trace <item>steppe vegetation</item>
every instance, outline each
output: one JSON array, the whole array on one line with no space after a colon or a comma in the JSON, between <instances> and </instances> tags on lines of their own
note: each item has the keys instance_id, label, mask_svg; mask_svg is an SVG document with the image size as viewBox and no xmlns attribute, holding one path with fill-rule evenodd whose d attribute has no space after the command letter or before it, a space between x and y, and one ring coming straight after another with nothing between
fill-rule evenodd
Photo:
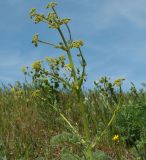
<instances>
[{"instance_id":1,"label":"steppe vegetation","mask_svg":"<svg viewBox=\"0 0 146 160\"><path fill-rule=\"evenodd\" d=\"M70 18L60 18L56 10L56 2L51 2L46 7L49 11L48 15L39 14L34 7L30 12L30 16L35 23L45 23L49 28L57 31L62 40L57 45L50 42L41 40L38 34L35 34L32 39L32 42L36 48L41 43L50 47L61 50L66 54L60 55L56 58L52 57L47 57L43 60L39 60L33 63L31 67L26 67L22 68L24 75L32 79L31 83L26 82L22 84L17 81L15 85L3 86L0 89L0 160L146 160L146 97L145 86L140 90L136 89L135 85L131 82L131 88L127 91L123 91L123 84L125 79L121 78L112 81L107 77L102 77L97 81L94 82L94 88L88 90L83 87L86 80L86 62L81 49L84 44L82 40L74 40L69 27ZM74 62L78 59L79 63Z\"/></svg>"}]
</instances>

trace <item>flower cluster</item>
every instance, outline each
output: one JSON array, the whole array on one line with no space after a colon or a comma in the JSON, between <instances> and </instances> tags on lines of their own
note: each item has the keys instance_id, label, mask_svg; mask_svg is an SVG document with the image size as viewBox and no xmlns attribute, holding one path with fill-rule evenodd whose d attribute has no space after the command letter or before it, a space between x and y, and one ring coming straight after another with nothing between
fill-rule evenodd
<instances>
[{"instance_id":1,"label":"flower cluster","mask_svg":"<svg viewBox=\"0 0 146 160\"><path fill-rule=\"evenodd\" d=\"M52 8L56 6L58 4L55 2L51 2L46 6L47 10L48 8Z\"/></svg>"},{"instance_id":2,"label":"flower cluster","mask_svg":"<svg viewBox=\"0 0 146 160\"><path fill-rule=\"evenodd\" d=\"M39 70L40 72L41 66L41 62L39 61L37 61L32 64L32 69L33 69L38 72Z\"/></svg>"},{"instance_id":3,"label":"flower cluster","mask_svg":"<svg viewBox=\"0 0 146 160\"><path fill-rule=\"evenodd\" d=\"M72 44L74 48L81 48L79 47L83 46L84 42L83 44L83 41L79 40L78 41L74 41Z\"/></svg>"},{"instance_id":4,"label":"flower cluster","mask_svg":"<svg viewBox=\"0 0 146 160\"><path fill-rule=\"evenodd\" d=\"M38 23L42 21L43 21L43 15L36 14L35 17L34 21L36 22L34 23Z\"/></svg>"},{"instance_id":5,"label":"flower cluster","mask_svg":"<svg viewBox=\"0 0 146 160\"><path fill-rule=\"evenodd\" d=\"M57 12L52 11L54 12L50 12L46 18L48 25L49 23L49 28L59 28L61 25L69 23L70 19L68 18L60 19L62 18L58 17L59 16L55 13Z\"/></svg>"},{"instance_id":6,"label":"flower cluster","mask_svg":"<svg viewBox=\"0 0 146 160\"><path fill-rule=\"evenodd\" d=\"M61 23L63 24L67 24L71 21L70 20L69 18L65 18L61 20Z\"/></svg>"},{"instance_id":7,"label":"flower cluster","mask_svg":"<svg viewBox=\"0 0 146 160\"><path fill-rule=\"evenodd\" d=\"M121 86L123 82L125 79L123 77L122 79L118 79L114 81L114 85L119 86Z\"/></svg>"},{"instance_id":8,"label":"flower cluster","mask_svg":"<svg viewBox=\"0 0 146 160\"><path fill-rule=\"evenodd\" d=\"M30 12L29 13L30 17L33 18L34 18L34 22L37 23L42 22L40 21L44 21L43 20L45 17L46 16L36 13L36 8L32 8Z\"/></svg>"},{"instance_id":9,"label":"flower cluster","mask_svg":"<svg viewBox=\"0 0 146 160\"><path fill-rule=\"evenodd\" d=\"M71 70L71 64L69 63L70 64L66 64L65 67L69 70Z\"/></svg>"},{"instance_id":10,"label":"flower cluster","mask_svg":"<svg viewBox=\"0 0 146 160\"><path fill-rule=\"evenodd\" d=\"M32 42L36 48L38 45L38 40L39 42L38 38L38 34L35 34L32 38Z\"/></svg>"},{"instance_id":11,"label":"flower cluster","mask_svg":"<svg viewBox=\"0 0 146 160\"><path fill-rule=\"evenodd\" d=\"M30 17L33 18L36 14L36 8L32 8L30 12L29 13Z\"/></svg>"}]
</instances>

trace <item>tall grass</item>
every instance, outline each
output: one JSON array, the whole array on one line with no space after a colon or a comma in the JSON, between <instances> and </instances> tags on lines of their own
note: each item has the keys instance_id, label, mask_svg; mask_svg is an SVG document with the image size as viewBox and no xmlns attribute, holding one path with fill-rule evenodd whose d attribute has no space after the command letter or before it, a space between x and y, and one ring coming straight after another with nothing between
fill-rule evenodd
<instances>
[{"instance_id":1,"label":"tall grass","mask_svg":"<svg viewBox=\"0 0 146 160\"><path fill-rule=\"evenodd\" d=\"M50 106L52 99L42 100L47 98L42 89L36 89L32 86L23 85L19 84L12 87L0 88L0 155L1 159L6 159L10 160L17 159L26 159L30 160L37 159L60 159L63 146L71 147L74 153L81 154L82 150L81 146L75 146L71 142L70 144L63 142L58 145L54 145L52 142L56 144L57 138L51 139L55 136L69 131L70 129L66 124L66 122L60 117L59 113L54 111L54 109ZM102 153L100 153L101 157L106 156L102 154L108 155L114 159L124 159L128 158L133 160L139 157L144 160L146 156L145 148L146 128L146 94L143 90L139 91L132 85L130 92L123 93L123 97L121 105L117 115L115 119L112 123L109 128L107 128L95 148ZM100 89L96 87L94 88L96 89L84 91L84 102L89 121L90 133L92 136L96 134L101 135L112 115L115 105L118 101L119 93L114 91L115 97L112 97L110 97L109 91L104 91L104 87ZM60 93L56 93L56 106L69 120L71 124L75 124L75 127L79 128L80 132L84 132L82 125L80 112L75 108L78 107L78 103L76 95L71 93L65 93L60 91ZM119 141L113 141L112 139L115 134L119 135ZM116 102L113 102L116 98Z\"/></svg>"},{"instance_id":2,"label":"tall grass","mask_svg":"<svg viewBox=\"0 0 146 160\"><path fill-rule=\"evenodd\" d=\"M0 155L1 159L9 160L14 159L21 160L19 159L32 160L37 159L45 160L49 159L74 160L106 160L115 159L119 160L128 159L146 159L146 136L145 132L146 126L146 94L143 90L138 91L133 83L130 91L125 93L122 89L123 79L117 79L112 83L108 77L103 77L97 82L95 82L95 89L83 91L83 85L86 80L86 63L81 48L84 44L82 40L76 40L74 41L68 24L71 20L68 18L60 18L56 10L56 2L51 2L46 7L49 11L48 15L40 14L34 7L30 12L30 16L35 23L45 23L48 27L57 31L61 39L61 43L55 44L41 40L37 34L33 35L32 42L36 48L40 42L65 52L65 55L61 55L57 58L47 57L43 60L34 62L31 67L21 68L25 76L30 76L32 80L32 84L20 84L19 82L14 86L4 87L0 89ZM75 63L75 56L79 60L79 64ZM64 28L67 28L68 38L66 35Z\"/></svg>"}]
</instances>

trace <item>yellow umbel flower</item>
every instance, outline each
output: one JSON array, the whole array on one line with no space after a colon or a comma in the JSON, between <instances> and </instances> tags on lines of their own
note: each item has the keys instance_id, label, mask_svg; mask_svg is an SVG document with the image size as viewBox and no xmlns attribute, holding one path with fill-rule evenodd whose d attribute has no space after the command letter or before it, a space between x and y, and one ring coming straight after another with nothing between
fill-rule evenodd
<instances>
[{"instance_id":1,"label":"yellow umbel flower","mask_svg":"<svg viewBox=\"0 0 146 160\"><path fill-rule=\"evenodd\" d=\"M37 61L32 64L32 68L36 70L36 71L40 71L41 67L41 62L39 61Z\"/></svg>"},{"instance_id":2,"label":"yellow umbel flower","mask_svg":"<svg viewBox=\"0 0 146 160\"><path fill-rule=\"evenodd\" d=\"M125 79L123 78L119 79L117 79L114 81L114 85L119 86L121 86L123 82Z\"/></svg>"},{"instance_id":3,"label":"yellow umbel flower","mask_svg":"<svg viewBox=\"0 0 146 160\"><path fill-rule=\"evenodd\" d=\"M72 45L73 45L74 48L81 48L79 47L83 46L84 42L83 44L83 41L79 40L78 41L74 41Z\"/></svg>"},{"instance_id":4,"label":"yellow umbel flower","mask_svg":"<svg viewBox=\"0 0 146 160\"><path fill-rule=\"evenodd\" d=\"M63 19L61 20L62 24L66 24L69 23L70 19L68 18Z\"/></svg>"},{"instance_id":5,"label":"yellow umbel flower","mask_svg":"<svg viewBox=\"0 0 146 160\"><path fill-rule=\"evenodd\" d=\"M35 18L35 23L38 23L42 21L43 19L44 18L40 15L36 15Z\"/></svg>"},{"instance_id":6,"label":"yellow umbel flower","mask_svg":"<svg viewBox=\"0 0 146 160\"><path fill-rule=\"evenodd\" d=\"M38 34L35 34L32 38L32 42L35 46L36 48L38 45L38 40L39 42L38 38Z\"/></svg>"},{"instance_id":7,"label":"yellow umbel flower","mask_svg":"<svg viewBox=\"0 0 146 160\"><path fill-rule=\"evenodd\" d=\"M45 7L48 8L52 8L56 6L58 4L55 2L51 2Z\"/></svg>"},{"instance_id":8,"label":"yellow umbel flower","mask_svg":"<svg viewBox=\"0 0 146 160\"><path fill-rule=\"evenodd\" d=\"M118 142L119 140L119 135L117 134L113 136L112 140Z\"/></svg>"},{"instance_id":9,"label":"yellow umbel flower","mask_svg":"<svg viewBox=\"0 0 146 160\"><path fill-rule=\"evenodd\" d=\"M65 67L69 70L73 69L72 68L70 62L69 64L65 64Z\"/></svg>"}]
</instances>

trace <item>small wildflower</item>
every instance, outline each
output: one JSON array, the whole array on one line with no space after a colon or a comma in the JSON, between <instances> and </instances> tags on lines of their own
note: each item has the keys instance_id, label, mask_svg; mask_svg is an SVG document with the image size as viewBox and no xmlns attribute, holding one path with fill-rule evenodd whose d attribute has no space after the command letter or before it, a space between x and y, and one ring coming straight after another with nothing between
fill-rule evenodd
<instances>
[{"instance_id":1,"label":"small wildflower","mask_svg":"<svg viewBox=\"0 0 146 160\"><path fill-rule=\"evenodd\" d=\"M12 94L13 93L15 93L15 88L13 86L11 89Z\"/></svg>"},{"instance_id":2,"label":"small wildflower","mask_svg":"<svg viewBox=\"0 0 146 160\"><path fill-rule=\"evenodd\" d=\"M65 56L64 55L60 55L59 57L60 61L64 61L65 60Z\"/></svg>"},{"instance_id":3,"label":"small wildflower","mask_svg":"<svg viewBox=\"0 0 146 160\"><path fill-rule=\"evenodd\" d=\"M113 136L112 140L116 142L119 142L119 135L117 134Z\"/></svg>"},{"instance_id":4,"label":"small wildflower","mask_svg":"<svg viewBox=\"0 0 146 160\"><path fill-rule=\"evenodd\" d=\"M55 22L53 22L49 27L49 28L53 28L58 29L60 26L60 24Z\"/></svg>"},{"instance_id":5,"label":"small wildflower","mask_svg":"<svg viewBox=\"0 0 146 160\"><path fill-rule=\"evenodd\" d=\"M30 17L33 18L31 17L35 16L36 12L36 8L32 8L30 12L29 13Z\"/></svg>"},{"instance_id":6,"label":"small wildflower","mask_svg":"<svg viewBox=\"0 0 146 160\"><path fill-rule=\"evenodd\" d=\"M83 44L83 41L79 40L78 41L74 41L72 45L73 45L74 48L81 48L79 47L83 46L84 42Z\"/></svg>"},{"instance_id":7,"label":"small wildflower","mask_svg":"<svg viewBox=\"0 0 146 160\"><path fill-rule=\"evenodd\" d=\"M41 67L41 62L39 61L37 61L32 64L32 68L36 70L36 71L40 71Z\"/></svg>"},{"instance_id":8,"label":"small wildflower","mask_svg":"<svg viewBox=\"0 0 146 160\"><path fill-rule=\"evenodd\" d=\"M114 81L114 85L119 86L121 86L123 82L125 79L121 78L123 79L118 79Z\"/></svg>"},{"instance_id":9,"label":"small wildflower","mask_svg":"<svg viewBox=\"0 0 146 160\"><path fill-rule=\"evenodd\" d=\"M36 90L35 90L31 93L31 97L34 98L38 97L40 94L40 90L38 89Z\"/></svg>"},{"instance_id":10,"label":"small wildflower","mask_svg":"<svg viewBox=\"0 0 146 160\"><path fill-rule=\"evenodd\" d=\"M45 58L47 62L48 62L52 65L54 66L58 64L57 61L57 59L51 57L47 57Z\"/></svg>"},{"instance_id":11,"label":"small wildflower","mask_svg":"<svg viewBox=\"0 0 146 160\"><path fill-rule=\"evenodd\" d=\"M52 8L56 6L58 4L55 2L51 2L46 6L47 10L48 8Z\"/></svg>"},{"instance_id":12,"label":"small wildflower","mask_svg":"<svg viewBox=\"0 0 146 160\"><path fill-rule=\"evenodd\" d=\"M43 20L43 16L39 15L36 15L34 20L36 24L37 23L38 23L42 21Z\"/></svg>"},{"instance_id":13,"label":"small wildflower","mask_svg":"<svg viewBox=\"0 0 146 160\"><path fill-rule=\"evenodd\" d=\"M79 90L79 86L77 84L76 89Z\"/></svg>"},{"instance_id":14,"label":"small wildflower","mask_svg":"<svg viewBox=\"0 0 146 160\"><path fill-rule=\"evenodd\" d=\"M70 22L70 19L68 18L63 19L61 20L62 24L66 24Z\"/></svg>"},{"instance_id":15,"label":"small wildflower","mask_svg":"<svg viewBox=\"0 0 146 160\"><path fill-rule=\"evenodd\" d=\"M79 85L75 83L73 83L73 86L75 90L79 90Z\"/></svg>"},{"instance_id":16,"label":"small wildflower","mask_svg":"<svg viewBox=\"0 0 146 160\"><path fill-rule=\"evenodd\" d=\"M56 18L58 18L58 17L55 12L50 12L47 17L47 18L49 21L50 22Z\"/></svg>"},{"instance_id":17,"label":"small wildflower","mask_svg":"<svg viewBox=\"0 0 146 160\"><path fill-rule=\"evenodd\" d=\"M35 34L32 38L32 42L35 46L36 48L38 45L38 34Z\"/></svg>"},{"instance_id":18,"label":"small wildflower","mask_svg":"<svg viewBox=\"0 0 146 160\"><path fill-rule=\"evenodd\" d=\"M65 67L70 70L71 70L71 64L66 64Z\"/></svg>"},{"instance_id":19,"label":"small wildflower","mask_svg":"<svg viewBox=\"0 0 146 160\"><path fill-rule=\"evenodd\" d=\"M22 67L21 69L22 73L25 73L26 71L25 67Z\"/></svg>"}]
</instances>

